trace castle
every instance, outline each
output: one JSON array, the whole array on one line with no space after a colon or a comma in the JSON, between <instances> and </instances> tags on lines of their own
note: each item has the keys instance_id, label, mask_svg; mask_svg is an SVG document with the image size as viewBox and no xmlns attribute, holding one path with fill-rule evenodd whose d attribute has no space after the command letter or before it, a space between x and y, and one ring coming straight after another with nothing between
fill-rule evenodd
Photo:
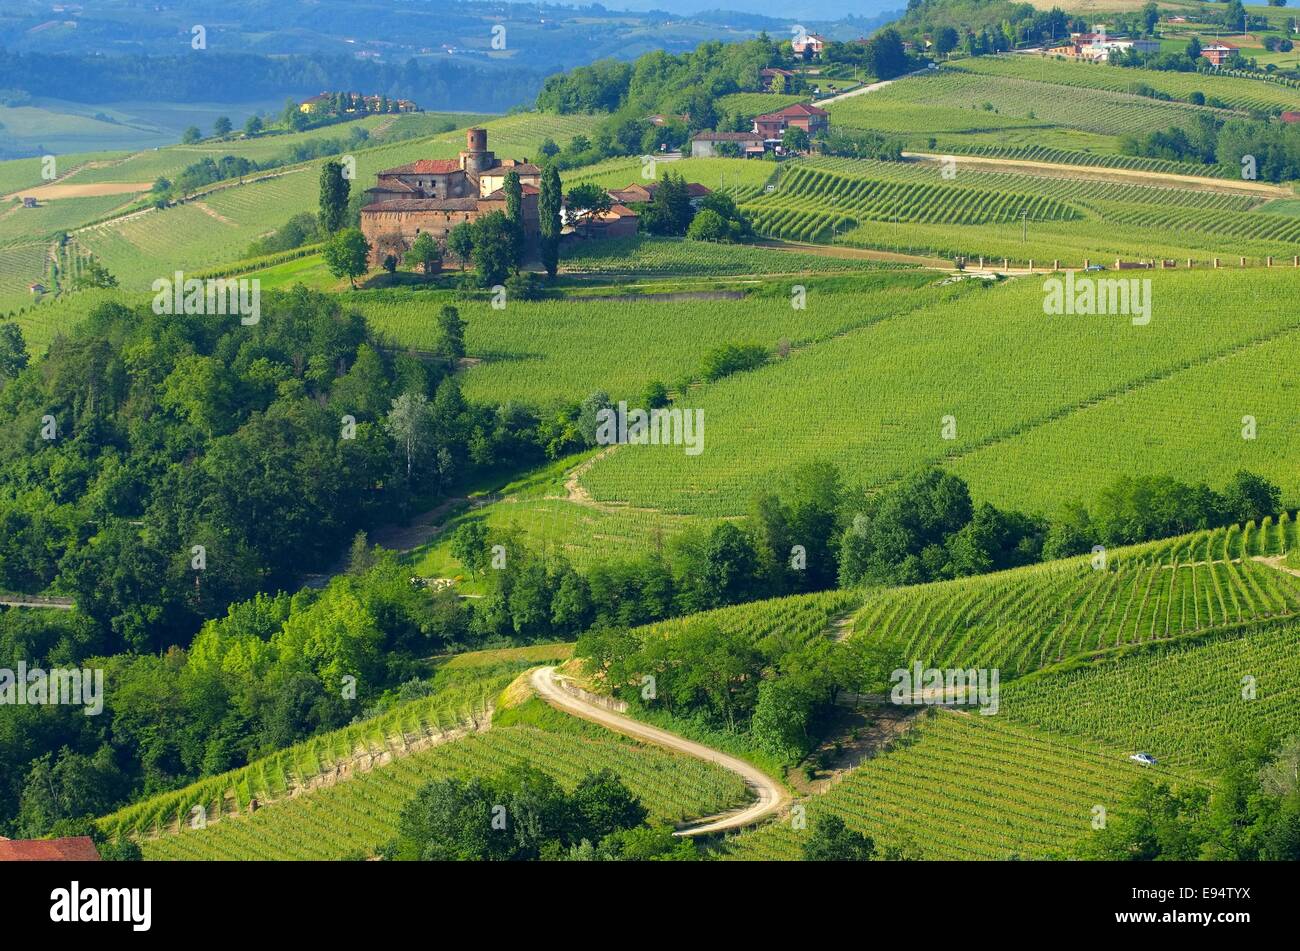
<instances>
[{"instance_id":1,"label":"castle","mask_svg":"<svg viewBox=\"0 0 1300 951\"><path fill-rule=\"evenodd\" d=\"M420 160L377 173L377 185L367 190L368 202L361 210L361 229L371 248L371 266L379 266L389 253L400 259L420 233L430 233L445 247L448 232L463 222L471 222L492 211L506 211L505 178L512 171L518 175L522 188L521 211L526 239L531 245L538 233L538 202L541 168L524 160L499 160L488 148L488 133L484 129L472 128L467 131L467 148L454 160Z\"/></svg>"}]
</instances>

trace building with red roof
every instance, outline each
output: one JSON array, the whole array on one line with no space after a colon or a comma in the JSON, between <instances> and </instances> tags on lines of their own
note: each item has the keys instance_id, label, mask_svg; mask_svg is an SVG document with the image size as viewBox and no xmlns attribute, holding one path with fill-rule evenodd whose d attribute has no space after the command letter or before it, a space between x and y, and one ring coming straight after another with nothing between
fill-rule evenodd
<instances>
[{"instance_id":1,"label":"building with red roof","mask_svg":"<svg viewBox=\"0 0 1300 951\"><path fill-rule=\"evenodd\" d=\"M0 861L100 861L101 858L93 841L89 836L79 836L50 839L26 840L11 840L0 837Z\"/></svg>"}]
</instances>

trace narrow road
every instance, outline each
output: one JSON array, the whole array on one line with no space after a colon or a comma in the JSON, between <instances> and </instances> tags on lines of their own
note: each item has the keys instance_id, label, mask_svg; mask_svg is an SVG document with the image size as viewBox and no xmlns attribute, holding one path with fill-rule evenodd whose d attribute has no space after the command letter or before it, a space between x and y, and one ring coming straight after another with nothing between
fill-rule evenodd
<instances>
[{"instance_id":1,"label":"narrow road","mask_svg":"<svg viewBox=\"0 0 1300 951\"><path fill-rule=\"evenodd\" d=\"M828 104L879 90L907 77L929 72L928 67L891 79L879 81L861 86L843 93L816 101L815 105L820 108Z\"/></svg>"},{"instance_id":2,"label":"narrow road","mask_svg":"<svg viewBox=\"0 0 1300 951\"><path fill-rule=\"evenodd\" d=\"M42 609L73 610L74 602L72 598L36 596L18 594L0 593L0 606Z\"/></svg>"},{"instance_id":3,"label":"narrow road","mask_svg":"<svg viewBox=\"0 0 1300 951\"><path fill-rule=\"evenodd\" d=\"M740 776L756 797L755 802L741 810L701 819L675 832L678 836L699 836L745 827L779 811L787 804L790 798L780 785L755 767L739 759L591 703L569 692L558 682L555 667L543 667L534 671L530 679L531 685L544 700L559 709L628 736L714 763Z\"/></svg>"}]
</instances>

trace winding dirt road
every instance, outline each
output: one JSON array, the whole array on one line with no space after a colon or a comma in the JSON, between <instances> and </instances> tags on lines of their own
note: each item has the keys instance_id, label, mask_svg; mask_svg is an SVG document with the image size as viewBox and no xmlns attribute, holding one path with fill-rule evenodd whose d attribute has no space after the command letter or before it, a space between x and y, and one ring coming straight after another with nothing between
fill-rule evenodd
<instances>
[{"instance_id":1,"label":"winding dirt road","mask_svg":"<svg viewBox=\"0 0 1300 951\"><path fill-rule=\"evenodd\" d=\"M726 754L588 702L565 689L558 681L555 667L543 667L534 671L530 678L531 685L544 700L556 708L628 736L714 763L740 776L756 797L755 802L740 810L698 820L674 833L680 836L700 836L745 827L779 811L789 802L789 796L779 784L750 764Z\"/></svg>"}]
</instances>

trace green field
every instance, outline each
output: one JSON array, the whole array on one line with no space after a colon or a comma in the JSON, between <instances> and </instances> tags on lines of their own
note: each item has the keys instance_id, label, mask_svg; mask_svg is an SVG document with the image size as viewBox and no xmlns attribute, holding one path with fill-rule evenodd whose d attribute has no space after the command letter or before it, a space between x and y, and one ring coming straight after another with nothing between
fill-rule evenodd
<instances>
[{"instance_id":1,"label":"green field","mask_svg":"<svg viewBox=\"0 0 1300 951\"><path fill-rule=\"evenodd\" d=\"M1172 543L1160 556L1132 557L1120 549L1105 570L1097 570L1087 558L908 588L890 589L872 597L854 619L854 635L887 646L901 667L919 661L925 668L998 668L1003 681L1070 658L1300 614L1300 578L1253 560L1250 556L1276 554L1295 545L1294 522L1287 522L1288 538L1265 538L1261 533L1236 529L1202 533Z\"/></svg>"},{"instance_id":2,"label":"green field","mask_svg":"<svg viewBox=\"0 0 1300 951\"><path fill-rule=\"evenodd\" d=\"M725 517L742 513L754 492L804 461L820 458L839 462L852 479L867 487L883 485L924 464L945 464L969 479L974 497L1032 511L1053 512L1070 497L1090 500L1102 485L1121 474L1159 473L1222 484L1239 468L1251 468L1280 483L1287 500L1300 499L1300 482L1289 462L1297 453L1297 428L1266 413L1289 384L1260 368L1287 364L1249 362L1250 353L1281 354L1300 329L1290 298L1295 278L1291 270L1151 273L1152 320L1140 327L1127 316L1045 316L1043 279L1018 279L946 302L898 313L764 367L690 394L684 405L705 410L706 447L699 457L660 447L621 446L594 464L581 481L597 501L672 512ZM1070 427L1074 440L1054 440L1067 453L1056 478L1044 477L1038 462L1022 462L1024 451L1060 428ZM860 309L852 294L810 293L806 314ZM1106 418L1114 406L1143 405L1145 423L1133 412L1127 429ZM1206 405L1188 400L1181 381L1197 378L1200 393L1223 394ZM1261 404L1256 439L1240 439L1242 417ZM943 416L956 418L955 439L941 438ZM944 386L931 383L934 367L944 367Z\"/></svg>"},{"instance_id":3,"label":"green field","mask_svg":"<svg viewBox=\"0 0 1300 951\"><path fill-rule=\"evenodd\" d=\"M1125 257L1209 260L1214 255L1289 260L1300 247L1300 221L1290 215L1263 212L1280 192L1234 190L1211 185L1175 184L1175 180L1127 181L1097 177L1068 178L1024 167L987 165L952 156L940 161L873 162L860 160L815 158L784 165L772 191L753 196L742 203L758 232L784 238L972 257L1007 257L1023 265L1028 258L1044 264L1058 259L1076 266L1086 259Z\"/></svg>"},{"instance_id":4,"label":"green field","mask_svg":"<svg viewBox=\"0 0 1300 951\"><path fill-rule=\"evenodd\" d=\"M870 759L822 794L805 801L807 828L797 830L788 818L726 840L725 856L743 860L796 860L802 857L801 845L821 814L838 814L849 828L870 834L880 850L893 846L927 860L993 860L1047 858L1056 856L1090 833L1094 805L1115 811L1129 786L1144 770L1117 753L1098 751L994 716L988 717L939 711L916 726L888 752Z\"/></svg>"},{"instance_id":5,"label":"green field","mask_svg":"<svg viewBox=\"0 0 1300 951\"><path fill-rule=\"evenodd\" d=\"M1008 717L1060 734L1078 736L1119 749L1146 751L1173 768L1210 771L1227 742L1244 743L1260 728L1281 739L1300 731L1300 706L1297 702L1300 649L1300 629L1292 623L1262 627L1239 636L1138 653L1063 672L1047 672L1010 686L1001 697L1002 708Z\"/></svg>"},{"instance_id":6,"label":"green field","mask_svg":"<svg viewBox=\"0 0 1300 951\"><path fill-rule=\"evenodd\" d=\"M1192 92L1200 92L1241 110L1276 111L1300 108L1300 88L1260 79L1116 67L1108 64L1079 63L1057 58L1017 55L976 57L963 60L949 67L962 72L1051 84L1116 93L1129 93L1134 85L1140 83L1185 103Z\"/></svg>"}]
</instances>

